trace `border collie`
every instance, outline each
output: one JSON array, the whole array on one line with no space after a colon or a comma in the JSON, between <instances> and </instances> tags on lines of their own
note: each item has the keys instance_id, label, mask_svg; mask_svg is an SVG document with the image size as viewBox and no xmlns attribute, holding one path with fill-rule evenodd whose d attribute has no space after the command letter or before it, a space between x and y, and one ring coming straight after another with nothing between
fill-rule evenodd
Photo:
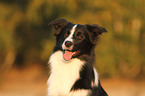
<instances>
[{"instance_id":1,"label":"border collie","mask_svg":"<svg viewBox=\"0 0 145 96\"><path fill-rule=\"evenodd\" d=\"M56 44L53 51L52 55L50 56L49 63L51 69L51 73L49 78L48 81L48 96L108 96L100 84L98 74L95 68L94 69L95 57L95 46L100 34L107 31L106 29L96 24L85 24L87 25L74 24L64 19L59 19L54 21L53 21L48 24L54 26L55 30L54 36L55 34L56 38Z\"/></svg>"}]
</instances>

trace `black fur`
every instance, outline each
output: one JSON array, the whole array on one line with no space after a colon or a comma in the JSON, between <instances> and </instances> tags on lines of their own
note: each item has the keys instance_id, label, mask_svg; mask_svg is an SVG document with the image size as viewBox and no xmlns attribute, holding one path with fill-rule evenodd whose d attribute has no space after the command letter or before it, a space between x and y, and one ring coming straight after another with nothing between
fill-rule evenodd
<instances>
[{"instance_id":1,"label":"black fur","mask_svg":"<svg viewBox=\"0 0 145 96\"><path fill-rule=\"evenodd\" d=\"M93 88L92 90L92 94L89 96L108 96L104 89L102 87L100 83L100 80L98 86Z\"/></svg>"}]
</instances>

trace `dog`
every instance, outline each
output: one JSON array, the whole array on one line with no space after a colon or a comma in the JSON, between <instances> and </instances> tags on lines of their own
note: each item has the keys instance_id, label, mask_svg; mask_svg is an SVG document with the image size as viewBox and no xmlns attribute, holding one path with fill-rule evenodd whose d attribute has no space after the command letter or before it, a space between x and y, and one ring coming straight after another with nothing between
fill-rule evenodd
<instances>
[{"instance_id":1,"label":"dog","mask_svg":"<svg viewBox=\"0 0 145 96\"><path fill-rule=\"evenodd\" d=\"M50 78L49 76L48 83L48 92L47 96L108 96L104 89L101 86L98 74L95 68L94 69L95 57L95 47L100 35L104 32L108 31L104 28L96 24L88 24L82 25L78 24L74 24L64 19L58 19L47 24L53 26L55 30L54 36L56 36L56 44L52 53L49 60L49 64L51 71Z\"/></svg>"}]
</instances>

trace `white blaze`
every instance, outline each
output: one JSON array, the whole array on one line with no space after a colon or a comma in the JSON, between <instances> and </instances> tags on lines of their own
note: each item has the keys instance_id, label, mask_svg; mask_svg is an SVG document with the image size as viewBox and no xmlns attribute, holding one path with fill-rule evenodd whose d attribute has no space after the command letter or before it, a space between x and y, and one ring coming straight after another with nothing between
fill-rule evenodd
<instances>
[{"instance_id":1,"label":"white blaze","mask_svg":"<svg viewBox=\"0 0 145 96\"><path fill-rule=\"evenodd\" d=\"M77 25L78 24L74 25L70 31L70 35L65 39L62 45L62 49L65 50L63 49L68 49L66 46L65 45L66 40L67 41L71 41L73 44L73 35L76 30ZM73 46L72 45L69 49L69 50L72 50Z\"/></svg>"}]
</instances>

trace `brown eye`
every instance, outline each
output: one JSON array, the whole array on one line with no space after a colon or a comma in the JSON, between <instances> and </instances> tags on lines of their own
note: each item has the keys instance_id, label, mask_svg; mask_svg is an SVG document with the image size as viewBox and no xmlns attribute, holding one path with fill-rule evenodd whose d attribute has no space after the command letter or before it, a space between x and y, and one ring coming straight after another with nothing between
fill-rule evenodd
<instances>
[{"instance_id":1,"label":"brown eye","mask_svg":"<svg viewBox=\"0 0 145 96\"><path fill-rule=\"evenodd\" d=\"M79 31L76 35L76 38L80 40L83 39L83 34L80 32Z\"/></svg>"},{"instance_id":2,"label":"brown eye","mask_svg":"<svg viewBox=\"0 0 145 96\"><path fill-rule=\"evenodd\" d=\"M66 32L64 35L65 38L69 36L70 35L70 31L69 30L67 31Z\"/></svg>"}]
</instances>

